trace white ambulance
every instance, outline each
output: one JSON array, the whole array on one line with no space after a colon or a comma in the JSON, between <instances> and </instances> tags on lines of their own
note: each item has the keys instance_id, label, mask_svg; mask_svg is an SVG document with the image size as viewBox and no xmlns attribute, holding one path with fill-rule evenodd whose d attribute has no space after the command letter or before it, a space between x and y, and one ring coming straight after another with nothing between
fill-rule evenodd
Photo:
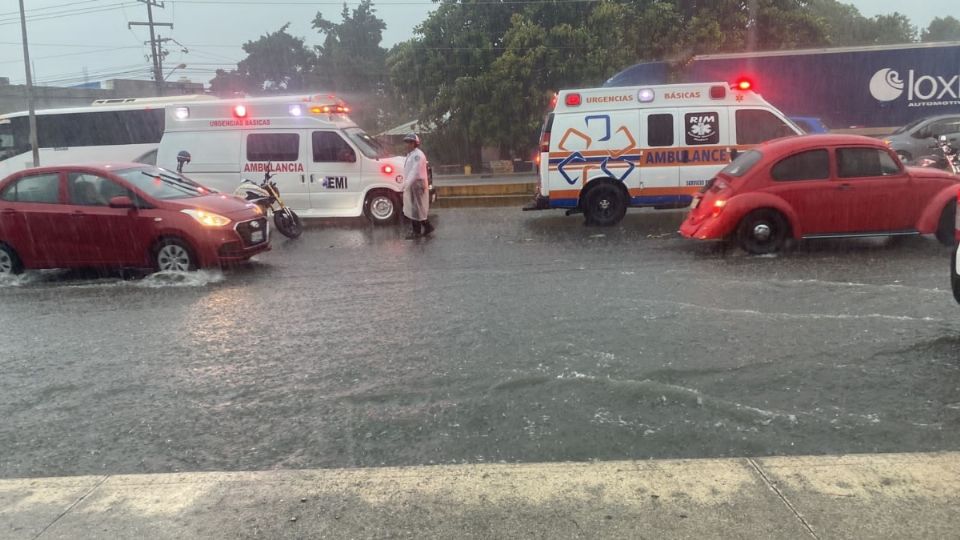
<instances>
[{"instance_id":1,"label":"white ambulance","mask_svg":"<svg viewBox=\"0 0 960 540\"><path fill-rule=\"evenodd\" d=\"M392 155L382 145L349 119L349 107L334 96L314 95L220 100L167 107L165 128L157 156L158 166L176 169L178 152L188 151L192 159L183 172L198 182L231 194L244 178L259 182L268 170L273 173L284 203L305 218L357 217L363 215L376 224L392 223L400 213L402 204L403 158Z\"/></svg>"},{"instance_id":2,"label":"white ambulance","mask_svg":"<svg viewBox=\"0 0 960 540\"><path fill-rule=\"evenodd\" d=\"M584 213L588 224L607 226L619 223L628 207L679 208L690 204L693 195L739 152L769 139L802 133L801 129L751 89L752 82L744 80L732 85L723 82L635 87L609 87L560 91L555 99L554 110L548 114L541 134L538 196L528 210L554 208L567 209L567 214Z\"/></svg>"}]
</instances>

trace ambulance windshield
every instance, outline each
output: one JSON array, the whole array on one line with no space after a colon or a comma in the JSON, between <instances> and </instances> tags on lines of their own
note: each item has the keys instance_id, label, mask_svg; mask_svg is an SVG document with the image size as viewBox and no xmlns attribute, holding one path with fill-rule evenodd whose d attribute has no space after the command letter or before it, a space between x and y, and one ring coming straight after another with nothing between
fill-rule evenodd
<instances>
[{"instance_id":1,"label":"ambulance windshield","mask_svg":"<svg viewBox=\"0 0 960 540\"><path fill-rule=\"evenodd\" d=\"M349 139L354 143L365 156L372 159L376 159L392 157L393 154L388 150L373 137L368 134L360 128L350 128L343 130Z\"/></svg>"}]
</instances>

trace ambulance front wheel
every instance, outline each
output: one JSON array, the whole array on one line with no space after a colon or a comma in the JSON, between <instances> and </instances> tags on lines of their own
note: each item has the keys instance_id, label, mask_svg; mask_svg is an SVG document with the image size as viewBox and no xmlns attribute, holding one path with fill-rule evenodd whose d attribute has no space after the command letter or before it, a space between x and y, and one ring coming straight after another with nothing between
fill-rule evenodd
<instances>
[{"instance_id":1,"label":"ambulance front wheel","mask_svg":"<svg viewBox=\"0 0 960 540\"><path fill-rule=\"evenodd\" d=\"M364 212L367 218L375 225L386 225L394 223L399 215L400 205L398 197L394 193L387 191L376 191L367 196L364 206Z\"/></svg>"},{"instance_id":2,"label":"ambulance front wheel","mask_svg":"<svg viewBox=\"0 0 960 540\"><path fill-rule=\"evenodd\" d=\"M587 225L612 226L620 222L626 213L627 205L626 198L622 190L610 184L604 183L589 191L584 202L584 211Z\"/></svg>"}]
</instances>

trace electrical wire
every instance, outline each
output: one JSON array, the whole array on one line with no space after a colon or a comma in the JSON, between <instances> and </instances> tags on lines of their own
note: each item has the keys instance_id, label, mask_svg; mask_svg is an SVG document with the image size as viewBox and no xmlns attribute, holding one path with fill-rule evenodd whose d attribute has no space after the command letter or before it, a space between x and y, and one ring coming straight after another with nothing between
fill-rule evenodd
<instances>
[{"instance_id":1,"label":"electrical wire","mask_svg":"<svg viewBox=\"0 0 960 540\"><path fill-rule=\"evenodd\" d=\"M32 22L48 20L71 16L85 15L90 14L99 13L121 9L124 7L136 5L133 1L129 3L119 3L106 6L82 8L78 9L38 15L26 18L27 22ZM14 18L0 18L0 26L17 25L21 24L18 16Z\"/></svg>"}]
</instances>

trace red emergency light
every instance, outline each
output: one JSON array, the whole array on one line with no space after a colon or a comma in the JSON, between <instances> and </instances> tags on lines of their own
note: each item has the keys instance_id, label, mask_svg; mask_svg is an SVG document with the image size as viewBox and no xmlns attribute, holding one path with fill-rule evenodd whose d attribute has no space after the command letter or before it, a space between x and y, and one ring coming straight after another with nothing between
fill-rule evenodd
<instances>
[{"instance_id":1,"label":"red emergency light","mask_svg":"<svg viewBox=\"0 0 960 540\"><path fill-rule=\"evenodd\" d=\"M394 170L394 168L390 165L386 165L386 164L381 167L382 174L383 173L388 175L393 174Z\"/></svg>"},{"instance_id":2,"label":"red emergency light","mask_svg":"<svg viewBox=\"0 0 960 540\"><path fill-rule=\"evenodd\" d=\"M744 91L752 90L753 86L753 82L747 78L739 78L735 84L735 87L737 90Z\"/></svg>"},{"instance_id":3,"label":"red emergency light","mask_svg":"<svg viewBox=\"0 0 960 540\"><path fill-rule=\"evenodd\" d=\"M248 112L246 107L243 105L236 105L233 110L233 113L236 118L245 118Z\"/></svg>"},{"instance_id":4,"label":"red emergency light","mask_svg":"<svg viewBox=\"0 0 960 540\"><path fill-rule=\"evenodd\" d=\"M570 106L580 106L582 102L582 96L578 93L572 93L565 96L565 105Z\"/></svg>"}]
</instances>

